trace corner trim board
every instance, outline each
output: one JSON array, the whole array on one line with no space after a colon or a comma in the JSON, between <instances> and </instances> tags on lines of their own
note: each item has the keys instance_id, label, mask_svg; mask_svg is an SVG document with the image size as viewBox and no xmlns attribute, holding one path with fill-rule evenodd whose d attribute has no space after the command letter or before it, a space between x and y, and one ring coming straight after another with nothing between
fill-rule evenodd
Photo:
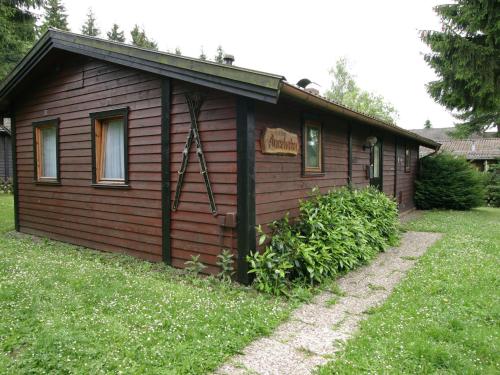
<instances>
[{"instance_id":1,"label":"corner trim board","mask_svg":"<svg viewBox=\"0 0 500 375\"><path fill-rule=\"evenodd\" d=\"M162 258L165 263L170 265L172 264L170 234L171 211L170 176L170 115L171 93L171 81L168 77L161 80L161 177L162 221Z\"/></svg>"},{"instance_id":2,"label":"corner trim board","mask_svg":"<svg viewBox=\"0 0 500 375\"><path fill-rule=\"evenodd\" d=\"M351 186L352 184L352 136L352 126L353 125L349 124L348 131L348 185Z\"/></svg>"},{"instance_id":3,"label":"corner trim board","mask_svg":"<svg viewBox=\"0 0 500 375\"><path fill-rule=\"evenodd\" d=\"M19 212L19 204L18 187L17 164L17 158L16 135L16 123L15 118L14 111L12 111L11 120L11 134L12 150L13 184L14 206L14 215L15 229L18 233L20 231Z\"/></svg>"},{"instance_id":4,"label":"corner trim board","mask_svg":"<svg viewBox=\"0 0 500 375\"><path fill-rule=\"evenodd\" d=\"M237 99L237 117L236 121L237 129L237 153L238 157L237 164L237 245L238 250L237 267L237 273L238 281L244 284L249 284L251 280L248 273L248 264L246 257L251 251L256 249L256 228L255 181L255 108L253 100L239 96Z\"/></svg>"}]
</instances>

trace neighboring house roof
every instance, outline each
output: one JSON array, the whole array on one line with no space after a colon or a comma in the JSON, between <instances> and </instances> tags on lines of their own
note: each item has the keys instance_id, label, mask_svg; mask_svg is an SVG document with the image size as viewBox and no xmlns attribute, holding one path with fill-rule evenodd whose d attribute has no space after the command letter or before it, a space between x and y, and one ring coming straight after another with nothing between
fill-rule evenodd
<instances>
[{"instance_id":1,"label":"neighboring house roof","mask_svg":"<svg viewBox=\"0 0 500 375\"><path fill-rule=\"evenodd\" d=\"M500 138L484 138L480 139L474 139L458 140L444 141L439 151L447 151L457 155L463 156L470 160L490 160L500 158Z\"/></svg>"},{"instance_id":2,"label":"neighboring house roof","mask_svg":"<svg viewBox=\"0 0 500 375\"><path fill-rule=\"evenodd\" d=\"M433 140L438 142L456 140L449 134L456 129L453 127L448 127L446 128L433 128L415 129L411 129L412 132L422 136ZM496 132L486 132L484 133L475 133L469 136L468 139L493 138L495 137Z\"/></svg>"},{"instance_id":3,"label":"neighboring house roof","mask_svg":"<svg viewBox=\"0 0 500 375\"><path fill-rule=\"evenodd\" d=\"M270 103L277 103L281 95L300 101L308 105L339 114L347 117L412 139L423 145L434 149L439 147L439 143L425 137L346 107L298 87L287 82L283 76L247 69L231 65L220 64L173 54L149 50L125 44L58 30L49 29L0 85L0 113L7 110L12 96L19 85L38 64L54 49L75 53L156 74L193 83Z\"/></svg>"}]
</instances>

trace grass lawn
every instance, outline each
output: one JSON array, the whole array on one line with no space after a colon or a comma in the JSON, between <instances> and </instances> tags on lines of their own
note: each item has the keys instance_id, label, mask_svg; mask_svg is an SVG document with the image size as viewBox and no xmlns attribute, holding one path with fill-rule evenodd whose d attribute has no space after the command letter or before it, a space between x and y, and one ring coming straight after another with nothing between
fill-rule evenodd
<instances>
[{"instance_id":1,"label":"grass lawn","mask_svg":"<svg viewBox=\"0 0 500 375\"><path fill-rule=\"evenodd\" d=\"M293 306L284 300L256 293L248 288L229 286L207 279L188 280L177 271L159 264L151 264L128 257L101 253L47 240L34 241L29 238L18 238L5 232L13 229L12 197L0 193L0 373L60 374L71 373L85 374L114 373L138 374L205 373L215 368L229 356L236 353L258 336L265 334L286 318Z\"/></svg>"},{"instance_id":2,"label":"grass lawn","mask_svg":"<svg viewBox=\"0 0 500 375\"><path fill-rule=\"evenodd\" d=\"M371 311L369 317L361 326L360 332L346 344L345 351L341 352L335 360L319 370L319 374L349 374L354 373L397 374L444 373L457 374L500 374L500 209L482 208L466 212L436 211L426 213L424 217L405 225L408 230L444 232L444 238L430 248L402 283L382 306Z\"/></svg>"}]
</instances>

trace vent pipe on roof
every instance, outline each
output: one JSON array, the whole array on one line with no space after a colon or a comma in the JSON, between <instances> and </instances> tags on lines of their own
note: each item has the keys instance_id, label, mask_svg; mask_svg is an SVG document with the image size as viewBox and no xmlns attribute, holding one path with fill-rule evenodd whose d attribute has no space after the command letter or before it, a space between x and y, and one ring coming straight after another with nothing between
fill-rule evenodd
<instances>
[{"instance_id":1,"label":"vent pipe on roof","mask_svg":"<svg viewBox=\"0 0 500 375\"><path fill-rule=\"evenodd\" d=\"M225 54L223 58L223 60L224 64L229 65L233 65L233 63L235 59L233 55L229 54Z\"/></svg>"}]
</instances>

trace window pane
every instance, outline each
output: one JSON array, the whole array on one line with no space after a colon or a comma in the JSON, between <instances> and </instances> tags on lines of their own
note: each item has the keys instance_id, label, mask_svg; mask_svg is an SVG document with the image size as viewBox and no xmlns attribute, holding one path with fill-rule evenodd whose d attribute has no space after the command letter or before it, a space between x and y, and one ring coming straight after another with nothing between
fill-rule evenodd
<instances>
[{"instance_id":1,"label":"window pane","mask_svg":"<svg viewBox=\"0 0 500 375\"><path fill-rule=\"evenodd\" d=\"M380 176L380 146L377 142L373 148L373 178L379 178Z\"/></svg>"},{"instance_id":2,"label":"window pane","mask_svg":"<svg viewBox=\"0 0 500 375\"><path fill-rule=\"evenodd\" d=\"M57 171L56 148L56 128L52 126L40 129L41 141L41 176L39 177L44 177L57 178Z\"/></svg>"},{"instance_id":3,"label":"window pane","mask_svg":"<svg viewBox=\"0 0 500 375\"><path fill-rule=\"evenodd\" d=\"M103 138L104 142L103 153L104 160L103 161L103 179L124 179L124 129L123 122L120 118L115 120L111 120L105 123L103 127Z\"/></svg>"},{"instance_id":4,"label":"window pane","mask_svg":"<svg viewBox=\"0 0 500 375\"><path fill-rule=\"evenodd\" d=\"M306 130L306 164L305 162L307 168L320 168L320 132L319 128L311 127L307 127Z\"/></svg>"}]
</instances>

